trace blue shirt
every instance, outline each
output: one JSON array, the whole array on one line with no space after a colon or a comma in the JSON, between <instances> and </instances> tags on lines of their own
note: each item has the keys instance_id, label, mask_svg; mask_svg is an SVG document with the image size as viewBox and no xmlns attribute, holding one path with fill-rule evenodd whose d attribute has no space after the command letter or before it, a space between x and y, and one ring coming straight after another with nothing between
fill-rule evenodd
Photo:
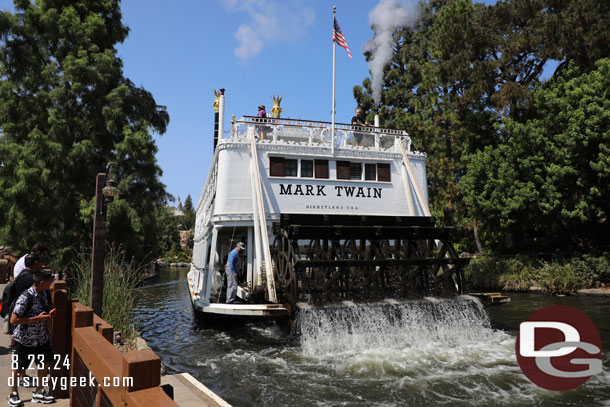
<instances>
[{"instance_id":1,"label":"blue shirt","mask_svg":"<svg viewBox=\"0 0 610 407\"><path fill-rule=\"evenodd\" d=\"M239 249L235 248L230 253L228 257L228 262L230 269L232 273L237 274L239 262L239 257L238 250Z\"/></svg>"}]
</instances>

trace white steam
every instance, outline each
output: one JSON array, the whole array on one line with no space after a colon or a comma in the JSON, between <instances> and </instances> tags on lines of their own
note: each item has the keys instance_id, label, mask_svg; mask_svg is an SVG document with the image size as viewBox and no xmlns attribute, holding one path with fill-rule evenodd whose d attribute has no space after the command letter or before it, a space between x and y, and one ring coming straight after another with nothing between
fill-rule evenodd
<instances>
[{"instance_id":1,"label":"white steam","mask_svg":"<svg viewBox=\"0 0 610 407\"><path fill-rule=\"evenodd\" d=\"M387 0L381 0L373 10L369 14L369 20L373 26L374 34L373 38L364 45L364 51L372 53L369 62L369 69L371 73L373 96L376 105L379 105L381 101L381 92L384 81L384 67L391 60L393 53L393 34L400 28L408 25L414 22L416 18L415 5L415 1Z\"/></svg>"},{"instance_id":2,"label":"white steam","mask_svg":"<svg viewBox=\"0 0 610 407\"><path fill-rule=\"evenodd\" d=\"M247 13L246 21L240 25L234 35L238 42L238 46L234 51L235 55L243 61L253 57L262 51L265 45L274 45L280 43L295 43L301 38L306 35L308 27L315 22L315 14L313 8L303 4L302 0L223 0L226 9L235 13Z\"/></svg>"}]
</instances>

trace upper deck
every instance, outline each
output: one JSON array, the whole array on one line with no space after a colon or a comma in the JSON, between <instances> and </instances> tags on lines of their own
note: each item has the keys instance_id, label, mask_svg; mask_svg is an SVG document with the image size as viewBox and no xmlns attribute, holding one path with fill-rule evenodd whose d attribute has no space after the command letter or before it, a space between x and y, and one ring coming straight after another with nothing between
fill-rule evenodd
<instances>
[{"instance_id":1,"label":"upper deck","mask_svg":"<svg viewBox=\"0 0 610 407\"><path fill-rule=\"evenodd\" d=\"M408 133L403 130L388 129L377 127L364 127L341 123L335 123L335 131L334 144L331 135L331 122L281 118L260 118L252 116L243 116L232 124L228 137L221 139L218 143L237 142L250 142L248 136L250 131L254 131L258 143L273 145L289 145L305 147L314 147L328 150L327 153L334 152L344 152L352 155L362 151L400 154L398 142L403 141L408 152L416 156L425 157L425 154L415 151Z\"/></svg>"},{"instance_id":2,"label":"upper deck","mask_svg":"<svg viewBox=\"0 0 610 407\"><path fill-rule=\"evenodd\" d=\"M415 150L407 131L372 127L363 127L340 123L335 123L335 135L331 138L331 123L317 121L245 116L233 122L229 133L218 140L211 169L198 205L198 226L210 223L246 224L252 221L252 158L255 150L258 164L266 216L271 220L279 219L280 213L321 214L345 214L375 216L426 216L427 201L426 154ZM407 155L412 176L409 176L404 160Z\"/></svg>"}]
</instances>

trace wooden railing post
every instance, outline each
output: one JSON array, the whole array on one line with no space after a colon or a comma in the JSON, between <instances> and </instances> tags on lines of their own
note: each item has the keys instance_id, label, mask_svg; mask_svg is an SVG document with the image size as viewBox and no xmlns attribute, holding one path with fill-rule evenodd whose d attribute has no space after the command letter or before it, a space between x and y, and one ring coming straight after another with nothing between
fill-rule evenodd
<instances>
[{"instance_id":1,"label":"wooden railing post","mask_svg":"<svg viewBox=\"0 0 610 407\"><path fill-rule=\"evenodd\" d=\"M67 330L69 326L70 314L71 309L66 288L66 283L63 281L55 281L51 287L53 307L58 310L52 320L51 337L51 342L54 358L51 364L50 375L55 378L69 377L69 370L65 362L71 353L71 342L70 337L66 335ZM58 387L50 389L51 395L57 398L62 398L66 396L68 392Z\"/></svg>"},{"instance_id":2,"label":"wooden railing post","mask_svg":"<svg viewBox=\"0 0 610 407\"><path fill-rule=\"evenodd\" d=\"M161 359L151 350L141 350L139 351L129 351L123 356L122 377L133 377L133 385L126 390L131 392L152 387L156 387L160 385L160 377Z\"/></svg>"},{"instance_id":3,"label":"wooden railing post","mask_svg":"<svg viewBox=\"0 0 610 407\"><path fill-rule=\"evenodd\" d=\"M75 328L87 327L93 325L93 308L87 307L77 302L72 304L71 315L72 313L71 322L71 334L73 334ZM72 343L71 350L70 377L74 377L74 370L76 363L76 351ZM70 407L80 407L74 403L74 399L73 394L74 388L70 385Z\"/></svg>"},{"instance_id":4,"label":"wooden railing post","mask_svg":"<svg viewBox=\"0 0 610 407\"><path fill-rule=\"evenodd\" d=\"M93 326L93 308L85 306L79 303L72 303L72 324L71 329L83 327Z\"/></svg>"}]
</instances>

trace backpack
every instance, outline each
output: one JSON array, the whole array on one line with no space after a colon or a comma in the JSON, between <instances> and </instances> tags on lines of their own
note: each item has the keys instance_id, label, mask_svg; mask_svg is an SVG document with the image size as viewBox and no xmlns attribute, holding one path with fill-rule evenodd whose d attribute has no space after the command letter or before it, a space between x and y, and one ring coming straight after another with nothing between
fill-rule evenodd
<instances>
[{"instance_id":1,"label":"backpack","mask_svg":"<svg viewBox=\"0 0 610 407\"><path fill-rule=\"evenodd\" d=\"M14 307L16 301L22 293L23 291L18 292L17 286L17 282L24 275L32 274L30 270L23 270L19 275L14 281L8 283L5 287L3 291L2 300L2 305L0 315L2 317L10 316Z\"/></svg>"}]
</instances>

